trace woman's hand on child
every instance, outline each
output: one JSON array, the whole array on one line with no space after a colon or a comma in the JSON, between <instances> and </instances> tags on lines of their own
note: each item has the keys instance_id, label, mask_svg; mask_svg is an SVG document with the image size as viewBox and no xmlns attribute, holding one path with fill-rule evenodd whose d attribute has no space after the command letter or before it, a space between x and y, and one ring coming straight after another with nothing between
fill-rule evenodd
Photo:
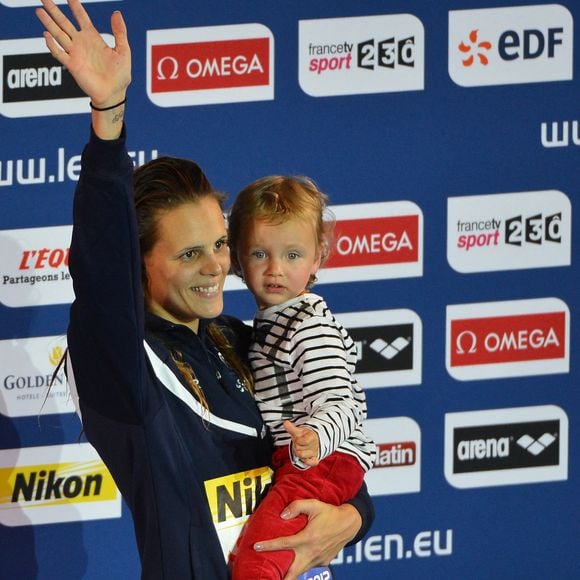
<instances>
[{"instance_id":1,"label":"woman's hand on child","mask_svg":"<svg viewBox=\"0 0 580 580\"><path fill-rule=\"evenodd\" d=\"M292 439L293 452L295 456L308 466L316 466L319 462L319 439L317 433L308 427L300 427L296 426L291 422L287 420L282 424L286 430L290 435Z\"/></svg>"},{"instance_id":2,"label":"woman's hand on child","mask_svg":"<svg viewBox=\"0 0 580 580\"><path fill-rule=\"evenodd\" d=\"M292 536L282 537L257 543L254 547L257 551L291 550L295 551L295 559L283 580L295 580L299 575L316 566L328 565L331 561L344 546L355 537L359 530L362 522L359 512L350 504L335 506L312 499L296 500L287 506L281 515L285 519L291 519L301 514L308 516L308 524L303 530Z\"/></svg>"}]
</instances>

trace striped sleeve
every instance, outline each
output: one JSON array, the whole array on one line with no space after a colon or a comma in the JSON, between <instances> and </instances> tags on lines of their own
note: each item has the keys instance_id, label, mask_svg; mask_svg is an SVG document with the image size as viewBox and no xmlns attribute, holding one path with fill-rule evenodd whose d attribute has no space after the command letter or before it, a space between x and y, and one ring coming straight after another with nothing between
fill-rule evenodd
<instances>
[{"instance_id":1,"label":"striped sleeve","mask_svg":"<svg viewBox=\"0 0 580 580\"><path fill-rule=\"evenodd\" d=\"M354 397L346 350L340 331L328 318L315 316L304 321L297 330L294 335L289 354L293 366L302 383L304 409L308 415L308 419L300 424L315 430L320 440L320 459L324 459L343 444L363 421L366 415L366 405L362 407Z\"/></svg>"}]
</instances>

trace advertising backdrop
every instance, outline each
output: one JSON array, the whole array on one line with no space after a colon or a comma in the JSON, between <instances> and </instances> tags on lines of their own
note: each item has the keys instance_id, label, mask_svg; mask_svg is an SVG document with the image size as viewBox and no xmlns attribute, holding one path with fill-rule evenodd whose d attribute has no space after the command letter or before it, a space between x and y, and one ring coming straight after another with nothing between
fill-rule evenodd
<instances>
[{"instance_id":1,"label":"advertising backdrop","mask_svg":"<svg viewBox=\"0 0 580 580\"><path fill-rule=\"evenodd\" d=\"M365 540L339 553L332 566L336 579L391 578L576 578L580 567L580 525L578 429L580 418L578 228L574 220L580 197L580 73L577 66L579 3L493 0L231 1L86 0L86 7L109 43L111 11L123 11L133 51L133 76L126 116L129 147L136 165L165 154L195 159L230 200L248 183L266 174L307 174L329 195L337 222L335 246L316 287L358 343L357 376L366 393L370 415L365 428L380 450L367 479L377 518ZM47 388L66 347L67 312L74 296L68 270L72 199L90 123L88 100L46 49L34 10L38 0L0 0L0 578L74 580L140 577L131 517L107 469L85 438L62 374ZM225 312L250 321L256 307L241 280L228 277Z\"/></svg>"}]
</instances>

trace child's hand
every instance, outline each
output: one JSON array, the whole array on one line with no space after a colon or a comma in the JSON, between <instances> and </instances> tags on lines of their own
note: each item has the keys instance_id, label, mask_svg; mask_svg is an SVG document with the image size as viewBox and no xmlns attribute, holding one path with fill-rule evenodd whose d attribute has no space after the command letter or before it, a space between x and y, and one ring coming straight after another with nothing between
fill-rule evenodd
<instances>
[{"instance_id":1,"label":"child's hand","mask_svg":"<svg viewBox=\"0 0 580 580\"><path fill-rule=\"evenodd\" d=\"M309 466L316 466L319 462L319 439L317 433L308 427L297 427L291 421L285 420L283 425L292 438L292 445L295 456Z\"/></svg>"}]
</instances>

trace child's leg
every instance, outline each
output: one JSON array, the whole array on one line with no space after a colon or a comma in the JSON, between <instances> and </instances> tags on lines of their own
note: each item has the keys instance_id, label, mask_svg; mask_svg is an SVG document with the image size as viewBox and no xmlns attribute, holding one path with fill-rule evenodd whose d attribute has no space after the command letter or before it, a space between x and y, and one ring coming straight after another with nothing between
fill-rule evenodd
<instances>
[{"instance_id":1,"label":"child's leg","mask_svg":"<svg viewBox=\"0 0 580 580\"><path fill-rule=\"evenodd\" d=\"M273 485L244 528L232 560L232 580L270 580L283 578L294 560L294 552L290 550L270 552L257 552L252 548L256 542L296 534L306 526L308 517L301 515L290 520L281 520L280 515L284 508L294 500L314 498L335 505L339 505L354 496L362 483L364 473L355 459L340 453L336 453L325 459L316 467L303 471L296 468L289 462L287 447L276 451L276 459L285 458L282 464L276 470ZM353 472L353 478L344 478L347 472Z\"/></svg>"}]
</instances>

